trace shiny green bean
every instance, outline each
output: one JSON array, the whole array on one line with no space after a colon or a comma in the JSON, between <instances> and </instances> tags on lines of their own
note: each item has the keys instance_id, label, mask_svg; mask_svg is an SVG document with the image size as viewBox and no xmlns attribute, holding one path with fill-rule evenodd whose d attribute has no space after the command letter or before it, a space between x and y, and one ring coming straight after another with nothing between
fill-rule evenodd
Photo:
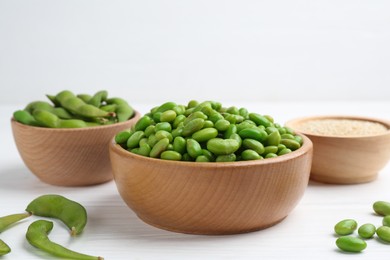
<instances>
[{"instance_id":1,"label":"shiny green bean","mask_svg":"<svg viewBox=\"0 0 390 260\"><path fill-rule=\"evenodd\" d=\"M355 220L351 219L345 219L339 222L334 226L334 230L336 234L341 235L348 235L353 233L357 228L357 223Z\"/></svg>"},{"instance_id":2,"label":"shiny green bean","mask_svg":"<svg viewBox=\"0 0 390 260\"><path fill-rule=\"evenodd\" d=\"M380 239L386 242L390 243L390 227L388 226L383 226L379 227L376 231L376 233Z\"/></svg>"},{"instance_id":3,"label":"shiny green bean","mask_svg":"<svg viewBox=\"0 0 390 260\"><path fill-rule=\"evenodd\" d=\"M390 202L384 201L377 201L373 204L373 208L376 213L380 215L385 216L390 215Z\"/></svg>"},{"instance_id":4,"label":"shiny green bean","mask_svg":"<svg viewBox=\"0 0 390 260\"><path fill-rule=\"evenodd\" d=\"M376 234L376 229L375 225L368 223L361 225L358 230L358 232L359 236L363 238L368 239L374 236L375 232Z\"/></svg>"},{"instance_id":5,"label":"shiny green bean","mask_svg":"<svg viewBox=\"0 0 390 260\"><path fill-rule=\"evenodd\" d=\"M360 252L364 250L367 246L367 243L363 240L357 237L347 236L342 236L337 239L336 242L337 247L344 251L349 252Z\"/></svg>"}]
</instances>

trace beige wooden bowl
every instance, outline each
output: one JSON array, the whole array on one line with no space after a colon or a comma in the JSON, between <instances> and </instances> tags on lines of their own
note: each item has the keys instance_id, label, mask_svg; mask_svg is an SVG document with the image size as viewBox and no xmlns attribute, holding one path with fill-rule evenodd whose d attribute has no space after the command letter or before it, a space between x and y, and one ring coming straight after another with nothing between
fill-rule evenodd
<instances>
[{"instance_id":1,"label":"beige wooden bowl","mask_svg":"<svg viewBox=\"0 0 390 260\"><path fill-rule=\"evenodd\" d=\"M136 111L135 117L125 122L105 126L87 127L89 128L57 129L31 126L22 124L11 118L11 123L14 139L18 150L22 159L31 172L37 176L42 181L49 184L60 186L83 186L103 183L113 179L107 146L114 135L120 131L131 127L141 115Z\"/></svg>"},{"instance_id":2,"label":"beige wooden bowl","mask_svg":"<svg viewBox=\"0 0 390 260\"><path fill-rule=\"evenodd\" d=\"M313 163L310 178L315 181L337 184L352 184L369 182L377 178L378 173L387 163L390 157L390 122L383 120L365 117L349 116L314 116L295 119L286 123L286 126L290 127L296 131L304 134L312 140L314 149L313 154ZM348 136L312 134L314 133L302 129L304 123L313 120L323 120L326 119L336 119L359 120L379 123L386 127L387 131L380 134L369 135L365 136L360 135Z\"/></svg>"},{"instance_id":3,"label":"beige wooden bowl","mask_svg":"<svg viewBox=\"0 0 390 260\"><path fill-rule=\"evenodd\" d=\"M157 227L176 232L198 234L228 234L241 233L263 229L282 221L295 207L303 195L308 183L312 157L312 142L306 137L302 136L304 140L303 146L294 152L279 157L253 161L221 163L211 162L194 162L170 161L140 156L127 151L112 141L110 145L110 156L115 180L119 193L130 208L145 222Z\"/></svg>"}]
</instances>

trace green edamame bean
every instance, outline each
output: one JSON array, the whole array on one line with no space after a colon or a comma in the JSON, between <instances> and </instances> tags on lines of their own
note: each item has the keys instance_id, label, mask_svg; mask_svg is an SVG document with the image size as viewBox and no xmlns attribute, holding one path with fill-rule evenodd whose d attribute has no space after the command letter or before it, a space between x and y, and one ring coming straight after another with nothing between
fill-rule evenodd
<instances>
[{"instance_id":1,"label":"green edamame bean","mask_svg":"<svg viewBox=\"0 0 390 260\"><path fill-rule=\"evenodd\" d=\"M232 162L236 161L236 156L233 152L232 154L220 155L217 156L215 161L218 162Z\"/></svg>"},{"instance_id":2,"label":"green edamame bean","mask_svg":"<svg viewBox=\"0 0 390 260\"><path fill-rule=\"evenodd\" d=\"M168 110L172 110L173 108L177 106L178 105L174 102L167 102L163 104L156 109L156 112L160 112L162 113Z\"/></svg>"},{"instance_id":3,"label":"green edamame bean","mask_svg":"<svg viewBox=\"0 0 390 260\"><path fill-rule=\"evenodd\" d=\"M382 226L380 227L376 230L376 234L377 234L379 238L386 242L390 243L390 227L386 226Z\"/></svg>"},{"instance_id":4,"label":"green edamame bean","mask_svg":"<svg viewBox=\"0 0 390 260\"><path fill-rule=\"evenodd\" d=\"M28 111L24 110L18 110L13 113L13 117L16 121L21 123L24 124L34 126L40 126L42 125L35 120L35 119Z\"/></svg>"},{"instance_id":5,"label":"green edamame bean","mask_svg":"<svg viewBox=\"0 0 390 260\"><path fill-rule=\"evenodd\" d=\"M260 115L256 113L249 113L249 119L256 123L257 126L261 125L265 127L267 127L271 126L271 122L264 116Z\"/></svg>"},{"instance_id":6,"label":"green edamame bean","mask_svg":"<svg viewBox=\"0 0 390 260\"><path fill-rule=\"evenodd\" d=\"M171 133L167 131L163 130L160 130L156 132L155 135L158 140L160 140L164 138L168 138L171 143L173 141L173 137Z\"/></svg>"},{"instance_id":7,"label":"green edamame bean","mask_svg":"<svg viewBox=\"0 0 390 260\"><path fill-rule=\"evenodd\" d=\"M182 114L181 114L179 115L175 118L175 119L173 123L173 128L177 128L178 127L180 123L184 122L184 121L186 118L186 116Z\"/></svg>"},{"instance_id":8,"label":"green edamame bean","mask_svg":"<svg viewBox=\"0 0 390 260\"><path fill-rule=\"evenodd\" d=\"M390 215L390 202L382 201L377 201L373 204L373 208L376 213L380 215L385 216Z\"/></svg>"},{"instance_id":9,"label":"green edamame bean","mask_svg":"<svg viewBox=\"0 0 390 260\"><path fill-rule=\"evenodd\" d=\"M140 147L131 149L131 152L135 153L139 155L145 156L149 156L151 151L151 148L148 143L141 143L142 139L140 142Z\"/></svg>"},{"instance_id":10,"label":"green edamame bean","mask_svg":"<svg viewBox=\"0 0 390 260\"><path fill-rule=\"evenodd\" d=\"M155 132L160 131L158 130L163 130L169 132L173 131L172 130L172 129L171 125L167 122L159 122L161 123L157 123L155 126Z\"/></svg>"},{"instance_id":11,"label":"green edamame bean","mask_svg":"<svg viewBox=\"0 0 390 260\"><path fill-rule=\"evenodd\" d=\"M251 150L255 151L259 156L256 157L260 158L260 156L260 155L264 153L265 149L262 143L254 139L246 138L248 139L244 139L242 143L243 147ZM249 159L245 159L243 160L247 160Z\"/></svg>"},{"instance_id":12,"label":"green edamame bean","mask_svg":"<svg viewBox=\"0 0 390 260\"><path fill-rule=\"evenodd\" d=\"M363 238L368 239L372 237L376 232L376 228L373 224L367 223L359 227L358 232L359 236Z\"/></svg>"},{"instance_id":13,"label":"green edamame bean","mask_svg":"<svg viewBox=\"0 0 390 260\"><path fill-rule=\"evenodd\" d=\"M183 121L184 125L185 125L191 121L195 119L200 119L198 118L205 120L207 119L207 117L204 113L200 111L197 111L192 113Z\"/></svg>"},{"instance_id":14,"label":"green edamame bean","mask_svg":"<svg viewBox=\"0 0 390 260\"><path fill-rule=\"evenodd\" d=\"M390 215L388 215L384 217L382 221L382 225L385 226L389 226L390 228Z\"/></svg>"},{"instance_id":15,"label":"green edamame bean","mask_svg":"<svg viewBox=\"0 0 390 260\"><path fill-rule=\"evenodd\" d=\"M160 158L161 156L161 159L167 160L171 160L180 161L182 156L181 154L175 151L164 151L163 153L162 151Z\"/></svg>"},{"instance_id":16,"label":"green edamame bean","mask_svg":"<svg viewBox=\"0 0 390 260\"><path fill-rule=\"evenodd\" d=\"M196 140L192 139L187 139L186 142L186 149L188 153L192 158L196 158L201 155L203 155L201 145Z\"/></svg>"},{"instance_id":17,"label":"green edamame bean","mask_svg":"<svg viewBox=\"0 0 390 260\"><path fill-rule=\"evenodd\" d=\"M240 138L244 139L248 138L257 140L261 142L264 142L267 138L268 135L265 130L262 130L258 128L246 128L237 133L242 137Z\"/></svg>"},{"instance_id":18,"label":"green edamame bean","mask_svg":"<svg viewBox=\"0 0 390 260\"><path fill-rule=\"evenodd\" d=\"M207 157L209 161L215 161L215 157L211 152L206 149L202 149L202 153L204 157L205 156Z\"/></svg>"},{"instance_id":19,"label":"green edamame bean","mask_svg":"<svg viewBox=\"0 0 390 260\"><path fill-rule=\"evenodd\" d=\"M38 197L29 203L25 210L33 215L45 217L50 217L58 219L62 221L71 231L71 235L76 235L80 234L83 230L87 222L87 213L84 207L80 204L74 201L68 199L60 195L50 194L46 194Z\"/></svg>"},{"instance_id":20,"label":"green edamame bean","mask_svg":"<svg viewBox=\"0 0 390 260\"><path fill-rule=\"evenodd\" d=\"M230 122L225 119L221 119L216 122L215 121L214 127L219 131L223 132L227 130L229 128Z\"/></svg>"},{"instance_id":21,"label":"green edamame bean","mask_svg":"<svg viewBox=\"0 0 390 260\"><path fill-rule=\"evenodd\" d=\"M286 148L288 148L293 151L298 149L299 147L300 149L300 144L294 139L282 139L280 142L286 146Z\"/></svg>"},{"instance_id":22,"label":"green edamame bean","mask_svg":"<svg viewBox=\"0 0 390 260\"><path fill-rule=\"evenodd\" d=\"M156 134L153 134L148 137L148 142L147 142L150 147L154 147L154 145L160 140L154 135Z\"/></svg>"},{"instance_id":23,"label":"green edamame bean","mask_svg":"<svg viewBox=\"0 0 390 260\"><path fill-rule=\"evenodd\" d=\"M232 139L212 138L214 139L210 139L207 143L207 149L216 155L226 155L231 154L237 151L239 147L239 142L236 140Z\"/></svg>"},{"instance_id":24,"label":"green edamame bean","mask_svg":"<svg viewBox=\"0 0 390 260\"><path fill-rule=\"evenodd\" d=\"M143 115L139 120L138 120L134 126L135 131L143 131L149 126L153 124L153 119L148 116Z\"/></svg>"},{"instance_id":25,"label":"green edamame bean","mask_svg":"<svg viewBox=\"0 0 390 260\"><path fill-rule=\"evenodd\" d=\"M129 130L125 130L120 132L115 135L115 141L118 145L119 144L127 143L127 141L131 135L130 131Z\"/></svg>"},{"instance_id":26,"label":"green edamame bean","mask_svg":"<svg viewBox=\"0 0 390 260\"><path fill-rule=\"evenodd\" d=\"M336 234L341 235L348 235L353 233L357 228L357 223L355 220L351 219L345 219L339 222L334 226L334 230Z\"/></svg>"},{"instance_id":27,"label":"green edamame bean","mask_svg":"<svg viewBox=\"0 0 390 260\"><path fill-rule=\"evenodd\" d=\"M0 256L6 255L7 254L11 252L11 248L2 240L0 238Z\"/></svg>"},{"instance_id":28,"label":"green edamame bean","mask_svg":"<svg viewBox=\"0 0 390 260\"><path fill-rule=\"evenodd\" d=\"M266 155L270 153L276 154L278 151L278 147L276 146L269 146L271 145L264 147L264 150L263 155Z\"/></svg>"},{"instance_id":29,"label":"green edamame bean","mask_svg":"<svg viewBox=\"0 0 390 260\"><path fill-rule=\"evenodd\" d=\"M83 260L102 260L102 257L97 257L79 253L66 248L58 244L51 241L48 237L48 235L53 228L53 222L45 220L38 220L30 224L26 233L26 238L29 243L33 246L46 252L54 256L68 259Z\"/></svg>"},{"instance_id":30,"label":"green edamame bean","mask_svg":"<svg viewBox=\"0 0 390 260\"><path fill-rule=\"evenodd\" d=\"M207 156L203 155L199 155L201 156L197 156L195 160L197 162L210 162L210 160Z\"/></svg>"},{"instance_id":31,"label":"green edamame bean","mask_svg":"<svg viewBox=\"0 0 390 260\"><path fill-rule=\"evenodd\" d=\"M366 248L367 246L366 242L363 240L359 238L350 236L342 236L337 239L336 242L337 247L344 251L349 252L360 252Z\"/></svg>"},{"instance_id":32,"label":"green edamame bean","mask_svg":"<svg viewBox=\"0 0 390 260\"><path fill-rule=\"evenodd\" d=\"M19 213L17 214L13 214L1 217L0 218L0 233L7 229L9 226L17 222L30 216L32 215L28 213Z\"/></svg>"},{"instance_id":33,"label":"green edamame bean","mask_svg":"<svg viewBox=\"0 0 390 260\"><path fill-rule=\"evenodd\" d=\"M267 153L265 156L265 158L273 158L278 157L278 155L274 153Z\"/></svg>"},{"instance_id":34,"label":"green edamame bean","mask_svg":"<svg viewBox=\"0 0 390 260\"><path fill-rule=\"evenodd\" d=\"M224 133L224 138L226 139L230 138L231 135L235 133L237 133L237 126L234 124L230 124L226 131Z\"/></svg>"},{"instance_id":35,"label":"green edamame bean","mask_svg":"<svg viewBox=\"0 0 390 260\"><path fill-rule=\"evenodd\" d=\"M164 138L160 140L152 147L149 157L156 158L160 157L161 153L168 149L167 148L170 142L168 138Z\"/></svg>"},{"instance_id":36,"label":"green edamame bean","mask_svg":"<svg viewBox=\"0 0 390 260\"><path fill-rule=\"evenodd\" d=\"M181 154L184 154L186 151L186 141L183 137L179 136L178 136L174 138L173 145L173 150Z\"/></svg>"},{"instance_id":37,"label":"green edamame bean","mask_svg":"<svg viewBox=\"0 0 390 260\"><path fill-rule=\"evenodd\" d=\"M167 110L163 112L162 113L160 116L160 121L163 122L171 122L175 120L177 115L177 113L173 110Z\"/></svg>"},{"instance_id":38,"label":"green edamame bean","mask_svg":"<svg viewBox=\"0 0 390 260\"><path fill-rule=\"evenodd\" d=\"M255 151L251 149L248 149L244 150L241 154L241 158L244 160L255 160L262 159L262 157ZM249 139L245 139L244 141L247 140Z\"/></svg>"},{"instance_id":39,"label":"green edamame bean","mask_svg":"<svg viewBox=\"0 0 390 260\"><path fill-rule=\"evenodd\" d=\"M280 144L281 142L281 136L279 132L280 131L274 131L270 133L267 137L266 141L268 145L269 146L276 146Z\"/></svg>"},{"instance_id":40,"label":"green edamame bean","mask_svg":"<svg viewBox=\"0 0 390 260\"><path fill-rule=\"evenodd\" d=\"M192 134L192 139L193 139L199 142L204 142L216 137L217 137L218 133L218 130L214 128L204 128L200 130L199 130Z\"/></svg>"},{"instance_id":41,"label":"green edamame bean","mask_svg":"<svg viewBox=\"0 0 390 260\"><path fill-rule=\"evenodd\" d=\"M286 149L281 149L283 150L279 151L277 155L279 156L287 154L292 152L292 150L288 148L284 148Z\"/></svg>"},{"instance_id":42,"label":"green edamame bean","mask_svg":"<svg viewBox=\"0 0 390 260\"><path fill-rule=\"evenodd\" d=\"M286 134L282 134L281 137L282 139L286 139L295 140L295 138L293 134L287 133Z\"/></svg>"},{"instance_id":43,"label":"green edamame bean","mask_svg":"<svg viewBox=\"0 0 390 260\"><path fill-rule=\"evenodd\" d=\"M155 125L150 125L144 130L145 136L145 137L149 137L150 135L155 134L156 130L155 132Z\"/></svg>"},{"instance_id":44,"label":"green edamame bean","mask_svg":"<svg viewBox=\"0 0 390 260\"><path fill-rule=\"evenodd\" d=\"M190 121L186 124L185 124L183 128L182 135L186 137L191 135L197 131L203 128L205 119L200 118L196 118Z\"/></svg>"},{"instance_id":45,"label":"green edamame bean","mask_svg":"<svg viewBox=\"0 0 390 260\"><path fill-rule=\"evenodd\" d=\"M130 149L134 148L138 146L141 139L145 137L145 135L143 131L136 131L128 138L127 143L127 147Z\"/></svg>"}]
</instances>

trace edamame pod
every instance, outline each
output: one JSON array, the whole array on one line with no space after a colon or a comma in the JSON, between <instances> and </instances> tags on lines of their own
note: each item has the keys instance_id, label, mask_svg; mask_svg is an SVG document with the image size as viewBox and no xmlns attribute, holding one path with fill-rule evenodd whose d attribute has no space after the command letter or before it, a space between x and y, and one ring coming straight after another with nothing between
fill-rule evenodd
<instances>
[{"instance_id":1,"label":"edamame pod","mask_svg":"<svg viewBox=\"0 0 390 260\"><path fill-rule=\"evenodd\" d=\"M35 119L28 111L24 110L18 110L13 113L13 117L16 121L21 123L24 124L34 126L40 126L42 125L35 120Z\"/></svg>"},{"instance_id":2,"label":"edamame pod","mask_svg":"<svg viewBox=\"0 0 390 260\"><path fill-rule=\"evenodd\" d=\"M103 90L101 90L94 94L94 95L85 103L90 104L96 107L100 107L101 103L107 99L108 93L107 91Z\"/></svg>"},{"instance_id":3,"label":"edamame pod","mask_svg":"<svg viewBox=\"0 0 390 260\"><path fill-rule=\"evenodd\" d=\"M103 260L103 258L101 257L92 256L76 252L66 248L58 244L51 241L48 237L48 235L53 228L53 222L45 220L38 220L30 224L26 233L26 238L29 243L33 246L46 252L54 256L68 259L83 260Z\"/></svg>"},{"instance_id":4,"label":"edamame pod","mask_svg":"<svg viewBox=\"0 0 390 260\"><path fill-rule=\"evenodd\" d=\"M51 194L47 194L36 198L27 206L26 211L36 216L49 217L55 218L61 220L71 231L71 235L76 235L80 234L83 230L87 222L87 213L84 207L80 204L74 201L68 199L60 195Z\"/></svg>"},{"instance_id":5,"label":"edamame pod","mask_svg":"<svg viewBox=\"0 0 390 260\"><path fill-rule=\"evenodd\" d=\"M30 216L32 215L29 213L20 213L18 214L14 214L1 217L0 218L0 233L4 231L6 229L11 225L17 222Z\"/></svg>"},{"instance_id":6,"label":"edamame pod","mask_svg":"<svg viewBox=\"0 0 390 260\"><path fill-rule=\"evenodd\" d=\"M6 255L7 254L11 252L11 248L2 240L0 238L0 256Z\"/></svg>"},{"instance_id":7,"label":"edamame pod","mask_svg":"<svg viewBox=\"0 0 390 260\"><path fill-rule=\"evenodd\" d=\"M60 103L62 107L68 110L74 114L77 115L90 118L102 117L106 117L113 116L113 113L107 112L100 109L99 108L92 105L86 103L81 99L75 96L72 92L68 91L62 91L56 95L56 99Z\"/></svg>"}]
</instances>

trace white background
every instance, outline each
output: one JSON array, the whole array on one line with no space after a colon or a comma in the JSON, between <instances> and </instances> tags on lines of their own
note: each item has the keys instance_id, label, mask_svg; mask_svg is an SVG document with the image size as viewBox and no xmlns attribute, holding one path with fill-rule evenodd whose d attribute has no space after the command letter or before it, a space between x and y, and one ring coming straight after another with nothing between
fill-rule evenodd
<instances>
[{"instance_id":1,"label":"white background","mask_svg":"<svg viewBox=\"0 0 390 260\"><path fill-rule=\"evenodd\" d=\"M23 104L34 99L45 99L44 94L54 94L63 89L91 93L101 89L107 89L111 95L126 97L131 102L143 101L157 103L168 100L211 99L217 100L242 101L337 100L390 100L390 1L329 0L311 1L307 0L243 1L219 0L182 1L178 0L158 1L147 0L137 1L113 0L108 1L50 0L0 0L0 86L3 93L0 97L0 104L18 103Z\"/></svg>"},{"instance_id":2,"label":"white background","mask_svg":"<svg viewBox=\"0 0 390 260\"><path fill-rule=\"evenodd\" d=\"M369 247L361 254L342 253L336 248L333 227L341 219L354 218L361 224L369 222L380 226L381 218L372 213L371 204L377 200L389 200L390 165L385 166L375 181L358 185L330 185L311 182L299 204L283 222L265 230L246 234L226 236L202 236L179 234L158 229L143 223L122 201L113 182L90 187L70 188L47 185L38 180L23 163L14 143L10 125L12 112L33 100L43 100L46 94L54 94L64 89L91 94L101 89L108 89L110 96L122 96L143 114L152 107L168 100L183 102L193 99L211 99L247 108L251 111L272 115L280 124L296 117L317 114L347 114L376 117L389 120L390 78L390 1L301 1L276 0L272 1L146 1L112 0L108 1L0 0L0 175L0 216L21 212L32 199L42 194L57 193L79 202L85 206L89 214L89 221L83 234L78 239L70 239L66 229L57 221L50 236L52 240L79 252L104 256L106 260L119 259L297 259L389 259L390 246L376 238L367 241ZM1 259L53 259L29 245L24 237L27 226L38 217L33 217L1 233L0 237L11 246L13 252Z\"/></svg>"}]
</instances>

